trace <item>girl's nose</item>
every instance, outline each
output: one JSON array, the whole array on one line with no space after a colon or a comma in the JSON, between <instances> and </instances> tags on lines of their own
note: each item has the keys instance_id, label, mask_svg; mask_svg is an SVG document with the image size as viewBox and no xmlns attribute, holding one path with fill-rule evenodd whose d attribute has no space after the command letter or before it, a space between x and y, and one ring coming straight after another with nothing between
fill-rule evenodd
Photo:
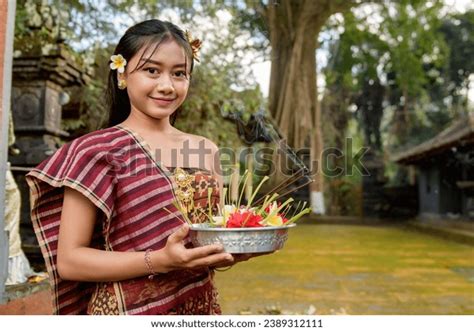
<instances>
[{"instance_id":1,"label":"girl's nose","mask_svg":"<svg viewBox=\"0 0 474 331\"><path fill-rule=\"evenodd\" d=\"M173 83L170 77L166 74L162 74L158 79L157 85L157 89L159 92L166 93L170 93L174 91L174 88Z\"/></svg>"}]
</instances>

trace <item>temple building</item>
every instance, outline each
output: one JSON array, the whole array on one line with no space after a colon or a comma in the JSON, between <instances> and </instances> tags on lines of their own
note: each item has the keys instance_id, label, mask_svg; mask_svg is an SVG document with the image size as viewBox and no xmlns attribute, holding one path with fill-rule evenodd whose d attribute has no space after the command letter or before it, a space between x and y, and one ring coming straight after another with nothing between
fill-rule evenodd
<instances>
[{"instance_id":1,"label":"temple building","mask_svg":"<svg viewBox=\"0 0 474 331\"><path fill-rule=\"evenodd\" d=\"M433 138L395 156L393 160L400 164L415 167L418 186L419 212L419 217L453 217L474 220L474 113L457 121Z\"/></svg>"}]
</instances>

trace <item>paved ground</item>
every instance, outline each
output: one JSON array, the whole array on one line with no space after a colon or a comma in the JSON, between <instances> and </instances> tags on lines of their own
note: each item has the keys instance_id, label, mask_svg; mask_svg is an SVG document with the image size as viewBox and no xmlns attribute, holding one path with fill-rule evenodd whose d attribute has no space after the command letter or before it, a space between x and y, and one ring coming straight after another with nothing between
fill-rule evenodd
<instances>
[{"instance_id":1,"label":"paved ground","mask_svg":"<svg viewBox=\"0 0 474 331\"><path fill-rule=\"evenodd\" d=\"M300 223L296 228L291 230L289 240L283 250L272 255L260 257L236 266L229 271L217 273L217 283L221 296L221 303L224 314L281 312L289 313L344 314L474 314L474 247L410 230L400 226L317 225Z\"/></svg>"}]
</instances>

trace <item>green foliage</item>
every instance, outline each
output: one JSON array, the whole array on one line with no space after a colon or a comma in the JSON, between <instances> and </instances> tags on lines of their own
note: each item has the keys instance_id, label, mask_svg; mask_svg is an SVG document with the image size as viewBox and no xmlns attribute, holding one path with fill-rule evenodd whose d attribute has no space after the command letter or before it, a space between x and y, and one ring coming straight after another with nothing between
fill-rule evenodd
<instances>
[{"instance_id":1,"label":"green foliage","mask_svg":"<svg viewBox=\"0 0 474 331\"><path fill-rule=\"evenodd\" d=\"M440 29L449 48L449 59L443 68L441 75L434 79L438 83L439 89L433 84L432 93L429 94L431 98L442 105L447 97L448 105L453 108L453 116L457 117L468 111L467 102L468 99L466 94L469 90L469 77L474 71L474 42L474 9L463 14L453 15L451 19L444 21Z\"/></svg>"},{"instance_id":2,"label":"green foliage","mask_svg":"<svg viewBox=\"0 0 474 331\"><path fill-rule=\"evenodd\" d=\"M382 7L381 13L384 18L384 24L380 25L381 34L386 40L390 57L386 71L395 73L395 81L400 89L407 92L408 96L418 96L422 93L427 77L424 67L429 64L438 69L445 61L447 54L447 48L444 40L439 32L442 21L439 14L444 4L441 0L427 2L422 0L401 0Z\"/></svg>"},{"instance_id":3,"label":"green foliage","mask_svg":"<svg viewBox=\"0 0 474 331\"><path fill-rule=\"evenodd\" d=\"M231 110L237 103L246 117L261 107L263 98L251 73L248 61L242 66L243 58L247 56L249 34L244 36L237 21L230 21L224 26L219 16L226 15L224 1L177 1L125 0L113 1L77 0L42 2L31 0L20 0L18 4L16 21L15 48L21 55L34 46L37 54L41 54L41 49L46 44L54 46L63 39L67 45L72 45L71 52L79 62L94 71L91 82L79 88L68 88L72 101L65 107L66 113L69 106L74 117L64 119L62 125L73 137L106 126L107 116L104 100L108 74L108 60L120 35L126 27L143 20L153 18L168 19L174 15L173 21L184 28L188 28L198 37L204 41L201 57L201 64L197 65L193 76L189 96L175 125L184 131L208 137L221 146L238 147L240 143L234 124L222 118L221 109ZM221 30L229 31L224 38ZM198 21L206 21L205 25L200 25ZM38 45L30 41L39 41ZM239 38L239 45L234 41Z\"/></svg>"},{"instance_id":4,"label":"green foliage","mask_svg":"<svg viewBox=\"0 0 474 331\"><path fill-rule=\"evenodd\" d=\"M221 111L236 111L235 105L240 103L239 109L243 109L249 114L257 111L263 99L259 87L249 88L241 92L230 89L231 82L228 73L229 69L221 68L219 73L215 73L211 67L213 65L208 63L198 66L192 80L189 94L182 111L176 121L176 127L184 131L208 137L221 147L229 147L236 148L242 146L237 134L236 125L232 122L223 118Z\"/></svg>"},{"instance_id":5,"label":"green foliage","mask_svg":"<svg viewBox=\"0 0 474 331\"><path fill-rule=\"evenodd\" d=\"M355 9L345 14L342 22L333 22L326 28L330 33L344 28L337 41L331 41L331 58L325 72L329 91L335 93L334 98L346 109L354 104L361 126L377 128L384 139L384 146L388 151L406 144L413 145L434 135L446 126L458 111L452 109L461 104L460 108L466 110L467 106L467 97L459 95L469 82L468 78L473 69L471 59L474 55L472 11L462 15L446 16L440 15L445 4L441 1L401 0L403 1L386 1L376 4L367 5L361 10ZM386 90L382 122L378 121L373 106L367 116L359 116L365 112L355 100L361 97L366 105L374 86L372 82L380 82ZM334 115L328 115L328 119L334 118Z\"/></svg>"},{"instance_id":6,"label":"green foliage","mask_svg":"<svg viewBox=\"0 0 474 331\"><path fill-rule=\"evenodd\" d=\"M104 101L106 91L109 68L108 63L110 55L113 51L113 45L95 49L94 53L80 52L76 53L88 60L89 69L93 69L94 74L88 84L78 87L71 87L66 89L67 93L71 96L71 101L64 107L62 125L63 129L69 132L73 137L87 133L107 126L108 116L108 110ZM69 110L78 115L70 119L67 115Z\"/></svg>"},{"instance_id":7,"label":"green foliage","mask_svg":"<svg viewBox=\"0 0 474 331\"><path fill-rule=\"evenodd\" d=\"M466 91L469 83L469 75L473 72L474 42L474 15L472 11L464 14L441 14L445 8L442 1L403 0L399 1L386 1L364 5L331 19L325 28L322 46L331 52L328 64L324 71L327 86L322 104L323 128L326 145L340 147L344 136L363 135L365 145L385 151L386 173L392 180L396 180L399 166L390 163L390 156L394 151L418 144L434 136L446 127L453 119L468 111ZM342 210L336 201L345 201L340 197L345 191L342 187L348 178L328 178L328 193L330 204L335 203L335 208ZM361 129L349 133L347 128L356 118ZM381 146L374 142L372 135L378 136L381 141Z\"/></svg>"}]
</instances>

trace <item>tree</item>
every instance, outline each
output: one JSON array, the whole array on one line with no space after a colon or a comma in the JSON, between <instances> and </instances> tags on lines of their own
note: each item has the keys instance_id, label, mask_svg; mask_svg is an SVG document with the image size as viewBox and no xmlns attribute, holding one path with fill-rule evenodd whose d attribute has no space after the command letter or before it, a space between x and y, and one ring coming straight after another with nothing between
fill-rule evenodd
<instances>
[{"instance_id":1,"label":"tree","mask_svg":"<svg viewBox=\"0 0 474 331\"><path fill-rule=\"evenodd\" d=\"M137 11L151 17L164 8L172 8L178 11L182 20L186 22L192 22L198 15L198 9L204 10L211 18L219 9L227 8L234 13L238 13L237 21L254 32L259 29L265 30L264 35L268 36L270 42L272 63L269 97L269 109L283 135L287 136L289 145L296 149L310 147L311 163L317 165L315 169L315 181L312 187L313 195L319 197L322 201L322 191L323 179L320 169L323 145L320 127L320 112L317 96L315 52L317 48L317 36L328 17L337 12L346 10L361 1L323 0L271 1L267 3L253 1L237 2L216 1L212 3L189 1L180 2L172 1L157 3L153 1L143 0L133 1L126 0L108 3L117 10L132 13ZM313 206L315 211L324 211L323 202L319 200L319 206ZM293 111L298 108L298 112Z\"/></svg>"},{"instance_id":2,"label":"tree","mask_svg":"<svg viewBox=\"0 0 474 331\"><path fill-rule=\"evenodd\" d=\"M440 132L455 118L468 112L466 91L469 84L469 76L473 72L472 61L474 46L472 30L474 17L472 11L461 14L452 14L444 8L442 1L421 2L417 1L385 1L380 3L363 5L346 12L339 21L327 26L328 33L334 36L330 42L329 64L325 71L327 87L324 95L323 110L329 128L338 127L340 133L346 130L343 124L352 122L340 121L344 117L339 111L350 109L364 132L366 145L384 152L387 160L394 151L420 143ZM394 184L405 177L394 164L387 163L388 174ZM379 83L383 86L379 93L375 93L374 85L380 89ZM376 143L377 139L381 139L382 146ZM408 99L403 98L405 88ZM384 101L380 105L381 94Z\"/></svg>"},{"instance_id":3,"label":"tree","mask_svg":"<svg viewBox=\"0 0 474 331\"><path fill-rule=\"evenodd\" d=\"M468 112L468 98L467 94L471 88L469 76L474 73L474 63L472 59L474 56L474 9L463 14L457 14L448 19L443 21L440 31L443 35L449 48L449 59L442 71L442 84L444 93L439 93L434 92L431 96L432 99L441 101L445 98L450 96L452 98L449 104L453 110L453 116L457 117Z\"/></svg>"},{"instance_id":4,"label":"tree","mask_svg":"<svg viewBox=\"0 0 474 331\"><path fill-rule=\"evenodd\" d=\"M317 95L316 58L315 54L318 47L318 35L326 21L332 14L345 11L359 1L325 0L301 0L295 1L281 0L267 3L247 1L247 6L253 9L263 17L265 25L268 30L271 50L271 69L269 99L269 109L281 132L287 139L290 146L297 150L306 147L310 147L310 161L314 175L314 181L311 185L311 199L313 212L324 213L323 188L323 178L321 170L323 143L323 138L321 132L321 114Z\"/></svg>"},{"instance_id":5,"label":"tree","mask_svg":"<svg viewBox=\"0 0 474 331\"><path fill-rule=\"evenodd\" d=\"M87 8L92 8L94 13L102 11L122 14L135 21L157 16L168 8L176 10L184 22L192 22L195 26L201 11L210 17L215 16L224 7L233 12L246 13L245 18L256 17L246 22L246 26L255 29L263 26L270 41L272 65L269 98L269 107L271 115L275 118L281 132L288 137L288 144L295 149L310 147L311 165L315 165L315 181L312 186L312 201L317 201L319 205L313 205L313 211L324 212L322 197L323 178L321 171L321 157L323 146L321 131L320 109L317 96L316 69L315 53L318 46L317 37L327 19L334 13L343 11L363 1L357 0L288 0L263 2L259 1L216 1L210 3L206 1L167 1L159 2L148 0L135 0L107 1L98 6L93 0L73 0L75 10L87 16ZM75 36L84 30L67 25ZM94 20L110 22L110 17L105 18L95 14ZM263 22L263 24L251 25L256 20ZM252 41L252 35L247 40Z\"/></svg>"},{"instance_id":6,"label":"tree","mask_svg":"<svg viewBox=\"0 0 474 331\"><path fill-rule=\"evenodd\" d=\"M168 9L178 5L179 20L183 21L182 27L191 27L194 35L204 39L204 46L201 55L201 63L197 64L193 75L190 96L185 103L176 125L183 130L207 136L223 146L234 147L239 146L235 127L220 116L220 109L226 101L238 99L244 109L251 113L263 103L260 90L247 69L243 70L239 65L242 61L242 56L233 41L239 36L240 28L232 22L222 23L217 14L220 6L207 6L204 14L196 12L197 3L177 1L164 1L160 2L143 0L135 1L110 1L78 0L42 2L31 0L23 0L18 2L15 49L18 55L26 55L30 52L41 54L60 43L64 43L79 62L93 74L93 79L87 86L75 87L70 90L71 102L63 108L63 114L67 116L63 121L63 128L69 131L74 137L106 126L107 114L103 100L109 68L108 62L120 34L126 26L125 22L133 23L157 17ZM220 29L228 32L227 38L219 38ZM207 20L206 26L195 25L196 20ZM238 81L240 92L232 88ZM113 25L113 21L121 23Z\"/></svg>"},{"instance_id":7,"label":"tree","mask_svg":"<svg viewBox=\"0 0 474 331\"><path fill-rule=\"evenodd\" d=\"M357 172L347 172L352 166L350 151L359 153L357 147L368 146L377 151L381 151L380 123L383 112L382 101L385 93L377 75L377 67L382 56L386 50L383 43L376 34L359 28L366 25L365 20L356 16L355 12L364 11L371 4L353 8L340 15L333 16L325 26L322 35L322 48L328 51L329 56L327 65L322 71L325 77L326 86L324 90L322 105L323 132L327 145L336 150L345 152L349 159L339 157L327 159L328 169L346 169L346 171L328 171L327 182L325 189L325 195L329 200L329 213L339 215L360 215L362 211L361 198L361 174ZM359 128L355 122L356 118L360 119L360 127L364 138L359 137ZM346 137L350 137L350 147ZM352 157L358 157L357 153Z\"/></svg>"},{"instance_id":8,"label":"tree","mask_svg":"<svg viewBox=\"0 0 474 331\"><path fill-rule=\"evenodd\" d=\"M416 117L414 110L418 99L423 96L428 77L425 68L429 66L435 70L439 70L446 58L447 50L444 40L438 30L442 22L439 14L444 5L440 0L428 2L420 0L405 0L381 6L381 12L384 18L384 23L381 27L381 34L385 39L389 52L389 60L386 64L384 70L387 74L388 84L391 88L391 96L392 104L396 105L393 122L393 131L397 137L397 143L405 143Z\"/></svg>"},{"instance_id":9,"label":"tree","mask_svg":"<svg viewBox=\"0 0 474 331\"><path fill-rule=\"evenodd\" d=\"M323 180L321 169L323 145L323 141L320 128L321 122L320 109L317 96L316 64L315 53L318 47L318 35L326 21L332 14L346 10L363 1L351 0L294 0L270 1L266 2L249 0L244 2L234 1L230 2L222 1L217 1L208 7L211 14L215 14L217 8L224 6L230 10L241 26L251 31L253 37L260 33L259 38L265 46L264 36L268 38L271 49L271 70L269 98L269 110L282 134L287 137L288 144L296 150L306 147L310 147L310 162L313 168L315 181L311 188L312 193L313 211L318 212L324 212L324 203L322 198ZM187 19L191 17L190 13L195 13L197 3L191 2L179 3L181 16ZM176 3L171 1L172 8L176 8ZM121 5L129 3L131 1L122 1ZM148 1L140 0L143 6Z\"/></svg>"}]
</instances>

